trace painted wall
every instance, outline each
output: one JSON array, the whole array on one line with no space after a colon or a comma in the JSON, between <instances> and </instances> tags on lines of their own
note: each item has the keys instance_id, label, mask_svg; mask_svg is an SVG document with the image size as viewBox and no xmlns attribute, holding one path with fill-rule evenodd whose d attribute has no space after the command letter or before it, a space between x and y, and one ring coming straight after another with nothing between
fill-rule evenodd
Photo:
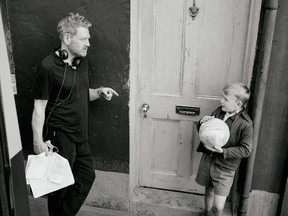
<instances>
[{"instance_id":1,"label":"painted wall","mask_svg":"<svg viewBox=\"0 0 288 216\"><path fill-rule=\"evenodd\" d=\"M274 35L267 86L263 110L259 142L258 142L252 188L253 190L266 191L271 193L282 194L286 183L287 174L288 152L288 100L287 94L288 78L287 74L288 62L288 42L287 38L288 32L288 16L287 12L288 8L288 2L284 0L280 0L279 4Z\"/></svg>"},{"instance_id":2,"label":"painted wall","mask_svg":"<svg viewBox=\"0 0 288 216\"><path fill-rule=\"evenodd\" d=\"M107 170L127 173L129 169L129 111L128 107L129 95L129 60L130 22L130 0L68 0L54 1L23 0L21 1L6 1L8 8L8 13L11 35L18 94L15 96L20 128L23 150L28 154L32 152L32 142L31 119L33 104L33 65L39 64L46 55L60 44L56 30L56 27L61 18L70 12L77 12L89 19L93 26L90 30L91 40L90 39L91 46L88 52L88 58L90 66L91 87L109 86L115 89L121 95L109 102L102 100L91 102L90 106L89 127L89 142L95 162L96 169L103 170Z\"/></svg>"}]
</instances>

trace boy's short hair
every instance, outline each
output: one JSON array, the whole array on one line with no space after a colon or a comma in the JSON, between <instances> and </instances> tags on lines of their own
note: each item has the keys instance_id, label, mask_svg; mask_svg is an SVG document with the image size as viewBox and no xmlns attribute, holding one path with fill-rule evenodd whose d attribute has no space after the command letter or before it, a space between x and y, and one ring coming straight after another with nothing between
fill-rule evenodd
<instances>
[{"instance_id":1,"label":"boy's short hair","mask_svg":"<svg viewBox=\"0 0 288 216\"><path fill-rule=\"evenodd\" d=\"M79 13L73 14L75 13L70 13L65 17L58 23L57 30L60 40L62 40L64 36L65 33L70 33L68 34L72 35L76 34L76 28L79 27L83 27L90 28L92 25L85 17L78 14Z\"/></svg>"},{"instance_id":2,"label":"boy's short hair","mask_svg":"<svg viewBox=\"0 0 288 216\"><path fill-rule=\"evenodd\" d=\"M242 103L242 106L244 106L247 102L249 99L250 95L250 91L248 87L244 84L240 82L236 83L230 84L224 87L223 91L224 95L232 95L236 97L236 99Z\"/></svg>"}]
</instances>

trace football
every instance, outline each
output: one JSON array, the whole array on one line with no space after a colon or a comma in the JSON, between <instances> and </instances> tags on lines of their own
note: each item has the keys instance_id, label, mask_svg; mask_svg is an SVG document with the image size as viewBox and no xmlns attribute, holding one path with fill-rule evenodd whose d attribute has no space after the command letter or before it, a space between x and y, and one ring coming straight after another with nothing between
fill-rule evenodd
<instances>
[{"instance_id":1,"label":"football","mask_svg":"<svg viewBox=\"0 0 288 216\"><path fill-rule=\"evenodd\" d=\"M230 132L228 127L226 123L222 120L217 118L212 118L214 119L211 119L206 122L202 123L199 130L199 134L201 142L211 148L224 146L228 141L229 140Z\"/></svg>"}]
</instances>

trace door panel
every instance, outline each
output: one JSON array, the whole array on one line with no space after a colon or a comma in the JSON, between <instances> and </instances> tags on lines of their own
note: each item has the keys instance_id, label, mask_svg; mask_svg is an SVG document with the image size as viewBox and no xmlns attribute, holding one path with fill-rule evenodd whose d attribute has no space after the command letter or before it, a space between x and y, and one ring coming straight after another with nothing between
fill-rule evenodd
<instances>
[{"instance_id":1,"label":"door panel","mask_svg":"<svg viewBox=\"0 0 288 216\"><path fill-rule=\"evenodd\" d=\"M183 62L183 50L182 43L183 29L183 25L178 24L183 22L183 8L184 1L179 1L175 4L174 2L174 7L167 7L167 2L163 1L156 1L154 10L155 12L155 35L153 43L154 43L154 52L155 60L153 69L154 73L153 80L153 92L161 94L171 94L180 95L181 88L183 80L183 72L182 68ZM167 24L169 24L169 28L167 28ZM173 76L169 75L173 73Z\"/></svg>"},{"instance_id":2,"label":"door panel","mask_svg":"<svg viewBox=\"0 0 288 216\"><path fill-rule=\"evenodd\" d=\"M140 74L140 85L139 100L141 104L148 103L150 107L146 114L140 111L140 148L139 169L140 173L139 180L140 185L145 186L202 193L204 189L195 183L195 177L201 155L196 150L199 140L196 124L203 115L209 115L218 106L223 87L228 83L239 81L243 81L249 71L245 71L247 30L249 26L249 12L250 2L224 0L214 1L196 1L200 13L193 21L189 13L189 9L194 1L188 0L146 0L140 2L139 10L140 30L140 58L139 62ZM178 105L200 107L200 115L183 115L175 112Z\"/></svg>"}]
</instances>

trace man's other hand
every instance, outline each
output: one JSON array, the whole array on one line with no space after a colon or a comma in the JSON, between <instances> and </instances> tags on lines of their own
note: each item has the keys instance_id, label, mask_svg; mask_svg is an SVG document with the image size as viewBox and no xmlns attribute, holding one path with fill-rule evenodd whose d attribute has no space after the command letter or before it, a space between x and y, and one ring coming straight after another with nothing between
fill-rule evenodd
<instances>
[{"instance_id":1,"label":"man's other hand","mask_svg":"<svg viewBox=\"0 0 288 216\"><path fill-rule=\"evenodd\" d=\"M46 156L48 153L48 147L43 141L39 141L35 142L34 140L33 145L33 149L36 154L40 154L44 152L45 152Z\"/></svg>"},{"instance_id":2,"label":"man's other hand","mask_svg":"<svg viewBox=\"0 0 288 216\"><path fill-rule=\"evenodd\" d=\"M107 87L104 87L101 89L102 93L102 94L105 99L109 101L112 99L113 95L118 96L120 95L116 92L116 91L111 88Z\"/></svg>"}]
</instances>

